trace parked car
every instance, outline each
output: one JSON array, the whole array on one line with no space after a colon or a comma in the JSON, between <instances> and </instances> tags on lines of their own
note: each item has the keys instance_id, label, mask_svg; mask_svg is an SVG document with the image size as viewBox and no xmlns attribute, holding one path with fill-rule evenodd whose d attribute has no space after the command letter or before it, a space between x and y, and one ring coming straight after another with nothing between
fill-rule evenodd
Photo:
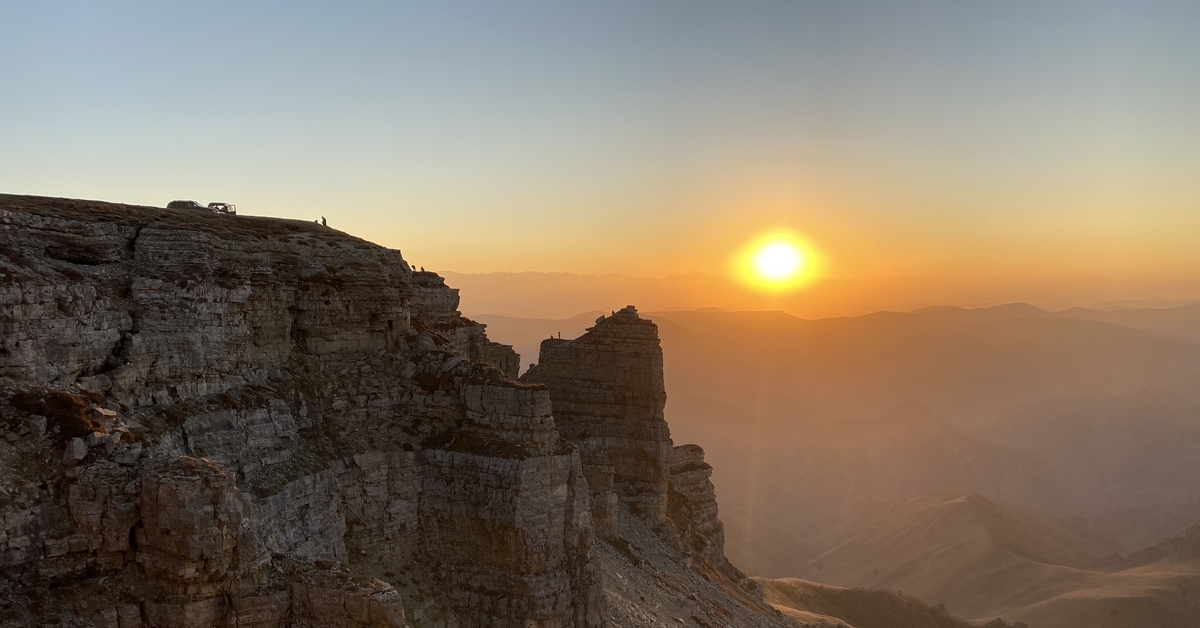
<instances>
[{"instance_id":1,"label":"parked car","mask_svg":"<svg viewBox=\"0 0 1200 628\"><path fill-rule=\"evenodd\" d=\"M167 209L195 209L208 210L208 208L195 201L189 200L174 200L167 204Z\"/></svg>"},{"instance_id":2,"label":"parked car","mask_svg":"<svg viewBox=\"0 0 1200 628\"><path fill-rule=\"evenodd\" d=\"M194 209L208 211L222 215L236 215L236 206L232 204L221 202L212 202L205 206L195 201L189 200L174 200L167 204L167 209Z\"/></svg>"}]
</instances>

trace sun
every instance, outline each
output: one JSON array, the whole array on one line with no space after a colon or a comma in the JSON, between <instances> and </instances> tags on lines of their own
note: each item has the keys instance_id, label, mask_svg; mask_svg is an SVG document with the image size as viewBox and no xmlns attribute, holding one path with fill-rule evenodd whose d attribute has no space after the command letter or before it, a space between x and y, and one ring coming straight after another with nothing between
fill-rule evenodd
<instances>
[{"instance_id":1,"label":"sun","mask_svg":"<svg viewBox=\"0 0 1200 628\"><path fill-rule=\"evenodd\" d=\"M789 231L775 230L761 236L752 242L743 250L736 263L737 273L743 280L756 288L771 291L785 291L797 288L805 284L812 274L813 256L810 248L798 237Z\"/></svg>"},{"instance_id":2,"label":"sun","mask_svg":"<svg viewBox=\"0 0 1200 628\"><path fill-rule=\"evenodd\" d=\"M791 278L803 267L803 257L800 251L790 244L782 242L776 242L763 247L754 257L754 264L757 271L764 279L775 281L785 280Z\"/></svg>"}]
</instances>

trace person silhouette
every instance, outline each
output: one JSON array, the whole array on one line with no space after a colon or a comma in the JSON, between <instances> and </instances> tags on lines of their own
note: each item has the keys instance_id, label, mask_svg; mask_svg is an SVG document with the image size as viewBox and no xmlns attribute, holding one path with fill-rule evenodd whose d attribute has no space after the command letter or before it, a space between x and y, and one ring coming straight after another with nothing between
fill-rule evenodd
<instances>
[{"instance_id":1,"label":"person silhouette","mask_svg":"<svg viewBox=\"0 0 1200 628\"><path fill-rule=\"evenodd\" d=\"M321 222L322 226L327 226L326 220L324 216L321 217Z\"/></svg>"}]
</instances>

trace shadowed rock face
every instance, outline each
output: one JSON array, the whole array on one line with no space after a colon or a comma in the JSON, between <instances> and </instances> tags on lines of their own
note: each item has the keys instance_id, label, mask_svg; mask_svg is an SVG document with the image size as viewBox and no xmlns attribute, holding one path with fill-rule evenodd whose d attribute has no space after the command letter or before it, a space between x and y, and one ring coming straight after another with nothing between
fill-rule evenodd
<instances>
[{"instance_id":1,"label":"shadowed rock face","mask_svg":"<svg viewBox=\"0 0 1200 628\"><path fill-rule=\"evenodd\" d=\"M596 626L601 623L600 590L580 456L555 430L547 390L515 383L518 357L456 311L458 296L437 275L413 272L400 254L310 223L237 217L54 199L0 196L0 317L4 332L0 355L3 430L16 432L33 410L46 413L46 434L1 443L0 547L5 576L32 584L106 574L125 594L108 608L75 609L94 620L122 626L137 615L154 625L254 625L386 625L406 622L402 596L422 601L412 614L465 626ZM54 394L81 401L59 412ZM392 581L367 577L384 564ZM69 416L95 408L91 424Z\"/></svg>"},{"instance_id":2,"label":"shadowed rock face","mask_svg":"<svg viewBox=\"0 0 1200 628\"><path fill-rule=\"evenodd\" d=\"M544 384L549 391L558 428L565 438L578 445L593 492L592 499L598 523L610 520L611 499L607 496L605 477L611 475L614 492L635 512L654 525L666 523L668 477L671 449L670 432L663 415L666 398L663 376L663 362L657 327L652 321L640 318L634 306L628 306L608 317L600 317L592 328L576 340L548 339L542 343L538 362L521 378L523 382Z\"/></svg>"},{"instance_id":3,"label":"shadowed rock face","mask_svg":"<svg viewBox=\"0 0 1200 628\"><path fill-rule=\"evenodd\" d=\"M670 463L670 476L668 500L668 510L670 521L677 532L686 551L695 558L706 562L734 582L757 595L761 595L761 587L728 561L724 553L724 526L719 519L714 486L710 480L713 470L711 466L705 462L703 449L696 445L681 445L673 448Z\"/></svg>"},{"instance_id":4,"label":"shadowed rock face","mask_svg":"<svg viewBox=\"0 0 1200 628\"><path fill-rule=\"evenodd\" d=\"M686 547L703 559L711 561L724 561L724 526L717 517L717 507L714 487L710 480L713 468L705 462L703 449L696 445L682 445L673 447L670 470L669 510L672 522Z\"/></svg>"},{"instance_id":5,"label":"shadowed rock face","mask_svg":"<svg viewBox=\"0 0 1200 628\"><path fill-rule=\"evenodd\" d=\"M399 254L313 223L0 194L0 597L5 625L158 626L173 628L332 626L599 628L610 615L615 625L644 625L648 616L690 627L791 625L724 571L711 485L684 471L674 486L684 505L674 521L688 541L686 549L667 519L671 456L657 328L630 307L602 320L580 341L551 343L529 382L514 382L520 358L456 311L459 295L434 273L414 272ZM609 540L601 547L594 540L598 526Z\"/></svg>"}]
</instances>

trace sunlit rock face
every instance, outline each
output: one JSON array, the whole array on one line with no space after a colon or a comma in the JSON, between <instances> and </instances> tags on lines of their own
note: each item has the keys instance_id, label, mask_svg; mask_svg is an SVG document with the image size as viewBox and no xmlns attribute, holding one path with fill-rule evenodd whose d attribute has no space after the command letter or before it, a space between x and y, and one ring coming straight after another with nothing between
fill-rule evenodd
<instances>
[{"instance_id":1,"label":"sunlit rock face","mask_svg":"<svg viewBox=\"0 0 1200 628\"><path fill-rule=\"evenodd\" d=\"M547 390L517 383L518 356L457 312L458 294L433 273L414 272L400 254L311 223L52 199L0 196L0 432L0 552L4 587L48 592L44 604L15 610L14 624L39 625L51 610L104 626L336 626L417 625L590 627L603 623L587 487L578 451L556 431Z\"/></svg>"},{"instance_id":2,"label":"sunlit rock face","mask_svg":"<svg viewBox=\"0 0 1200 628\"><path fill-rule=\"evenodd\" d=\"M611 477L612 490L635 513L654 525L666 523L668 479L672 444L663 412L666 400L663 373L663 358L656 324L640 317L632 305L605 317L601 317L585 334L575 340L547 339L542 343L538 362L522 377L522 382L543 384L549 389L556 423L564 437L578 445L592 490L593 508L598 522L608 522L612 506L606 478Z\"/></svg>"}]
</instances>

